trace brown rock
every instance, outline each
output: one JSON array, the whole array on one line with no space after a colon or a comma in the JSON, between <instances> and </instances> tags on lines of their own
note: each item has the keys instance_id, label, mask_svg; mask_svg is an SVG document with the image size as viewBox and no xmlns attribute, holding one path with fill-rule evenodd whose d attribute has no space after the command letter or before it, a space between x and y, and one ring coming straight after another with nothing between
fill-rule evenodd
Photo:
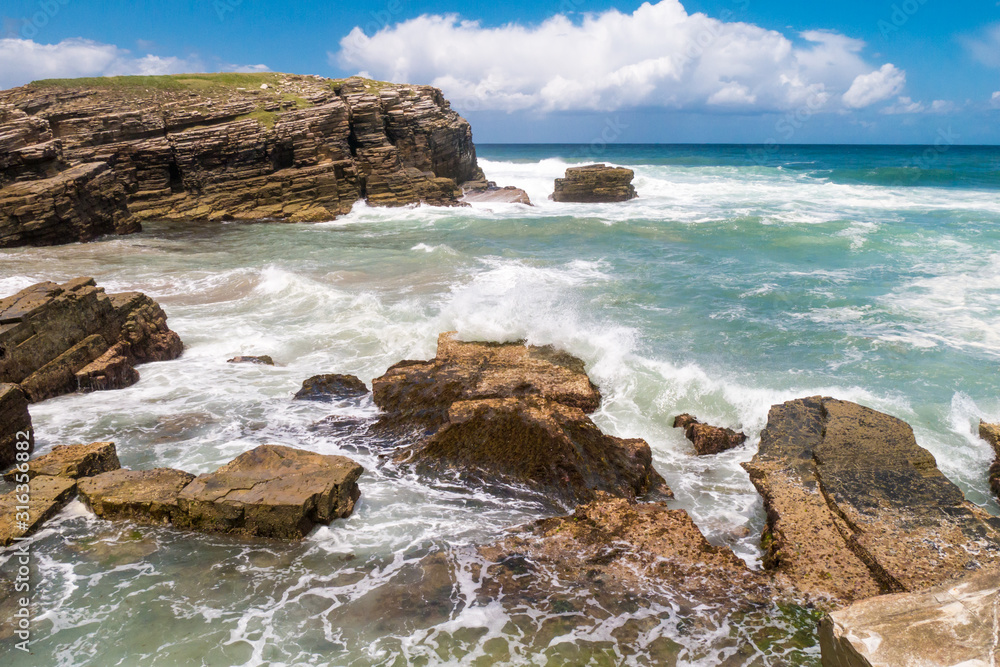
<instances>
[{"instance_id":1,"label":"brown rock","mask_svg":"<svg viewBox=\"0 0 1000 667\"><path fill-rule=\"evenodd\" d=\"M28 410L28 400L18 385L9 383L0 384L0 425L4 425L0 435L0 469L4 469L16 462L16 455L18 451L25 451L30 454L34 448L34 437L31 420ZM18 443L27 443L27 449L23 450L18 448Z\"/></svg>"},{"instance_id":2,"label":"brown rock","mask_svg":"<svg viewBox=\"0 0 1000 667\"><path fill-rule=\"evenodd\" d=\"M324 374L311 377L303 382L302 388L295 394L294 399L305 400L332 400L337 398L356 397L365 395L369 393L367 386L358 378L352 375L330 374Z\"/></svg>"},{"instance_id":3,"label":"brown rock","mask_svg":"<svg viewBox=\"0 0 1000 667\"><path fill-rule=\"evenodd\" d=\"M349 517L360 494L357 481L364 469L346 457L321 455L278 445L263 445L241 455L215 472L199 476L182 490L178 498L179 510L172 522L179 527L210 532L222 532L246 536L301 540L318 523L329 524L333 519Z\"/></svg>"},{"instance_id":4,"label":"brown rock","mask_svg":"<svg viewBox=\"0 0 1000 667\"><path fill-rule=\"evenodd\" d=\"M267 355L262 355L260 356L238 356L227 360L227 363L248 363L253 364L275 366L273 359Z\"/></svg>"},{"instance_id":5,"label":"brown rock","mask_svg":"<svg viewBox=\"0 0 1000 667\"><path fill-rule=\"evenodd\" d=\"M75 391L121 388L138 380L135 364L173 359L181 353L183 346L177 334L168 328L165 315L155 301L140 293L105 294L91 278L78 278L61 285L49 282L36 284L0 301L0 382L17 383L32 402Z\"/></svg>"},{"instance_id":6,"label":"brown rock","mask_svg":"<svg viewBox=\"0 0 1000 667\"><path fill-rule=\"evenodd\" d=\"M81 479L77 486L82 500L101 518L111 520L128 520L145 524L160 525L170 523L178 514L178 496L182 489L194 480L195 476L187 472L166 468L137 471L120 469Z\"/></svg>"},{"instance_id":7,"label":"brown rock","mask_svg":"<svg viewBox=\"0 0 1000 667\"><path fill-rule=\"evenodd\" d=\"M909 425L895 418L852 403L814 396L773 406L756 457L745 466L764 500L769 522L764 536L765 566L806 594L849 601L889 592L918 590L961 575L970 569L1000 566L1000 521L964 500L961 492L938 470L932 455L917 445Z\"/></svg>"},{"instance_id":8,"label":"brown rock","mask_svg":"<svg viewBox=\"0 0 1000 667\"><path fill-rule=\"evenodd\" d=\"M591 164L586 166L567 168L564 178L555 180L555 190L552 196L553 200L559 202L588 203L621 202L632 199L638 196L631 183L635 173L630 169L610 167L604 164Z\"/></svg>"},{"instance_id":9,"label":"brown rock","mask_svg":"<svg viewBox=\"0 0 1000 667\"><path fill-rule=\"evenodd\" d=\"M29 462L26 473L30 479L39 476L57 476L77 479L119 469L120 465L114 443L110 442L96 442L88 444L81 444L55 447L49 452ZM5 473L4 478L11 482L21 473L17 469Z\"/></svg>"},{"instance_id":10,"label":"brown rock","mask_svg":"<svg viewBox=\"0 0 1000 667\"><path fill-rule=\"evenodd\" d=\"M675 428L680 427L685 429L685 435L693 444L698 455L711 455L720 453L742 445L747 439L745 434L728 428L724 428L703 424L691 415L686 413L676 417L673 424Z\"/></svg>"},{"instance_id":11,"label":"brown rock","mask_svg":"<svg viewBox=\"0 0 1000 667\"><path fill-rule=\"evenodd\" d=\"M471 203L510 203L523 204L528 206L532 206L529 195L522 189L512 186L498 187L491 182L489 186L485 187L472 189L466 188L461 198L460 202Z\"/></svg>"},{"instance_id":12,"label":"brown rock","mask_svg":"<svg viewBox=\"0 0 1000 667\"><path fill-rule=\"evenodd\" d=\"M993 424L987 423L981 420L979 427L979 436L990 443L995 453L995 459L989 469L988 477L991 489L995 496L1000 497L1000 424Z\"/></svg>"},{"instance_id":13,"label":"brown rock","mask_svg":"<svg viewBox=\"0 0 1000 667\"><path fill-rule=\"evenodd\" d=\"M34 533L49 519L71 500L76 490L77 482L71 478L40 476L29 481L27 494L20 488L0 496L0 547L5 547L11 544L19 537L26 537ZM28 508L26 513L18 507L26 504Z\"/></svg>"}]
</instances>

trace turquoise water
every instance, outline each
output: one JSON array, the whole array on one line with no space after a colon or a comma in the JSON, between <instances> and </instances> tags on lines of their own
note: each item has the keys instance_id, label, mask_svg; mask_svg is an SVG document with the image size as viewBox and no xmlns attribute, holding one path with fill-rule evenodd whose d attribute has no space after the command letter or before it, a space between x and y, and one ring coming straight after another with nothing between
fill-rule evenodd
<instances>
[{"instance_id":1,"label":"turquoise water","mask_svg":"<svg viewBox=\"0 0 1000 667\"><path fill-rule=\"evenodd\" d=\"M365 465L360 506L349 520L318 530L300 545L261 544L100 522L75 503L32 543L37 565L35 637L30 659L0 646L7 664L113 665L408 664L607 664L758 665L818 664L809 616L779 608L740 618L704 612L696 623L672 606L670 591L653 587L638 609L596 611L584 600L578 614L482 599L470 549L545 511L527 499L502 498L394 468L365 439L313 425L331 413L369 419L375 412L369 401L301 405L288 400L305 377L322 372L352 372L368 382L400 359L432 357L437 333L457 329L464 338L554 343L583 358L606 399L595 419L608 433L649 440L656 465L706 535L758 567L763 509L739 463L752 457L771 403L820 393L860 402L903 418L970 500L998 513L985 479L992 452L973 432L979 417L1000 421L996 376L1000 355L1000 149L959 147L479 146L481 164L491 180L525 188L537 206L480 205L470 208L372 209L360 204L342 220L317 224L147 224L144 233L85 245L0 251L0 293L9 294L33 282L91 275L110 291L141 290L158 299L188 347L179 361L142 366L139 384L118 392L61 397L32 408L40 452L62 443L113 440L126 467L171 466L202 473L261 443L271 442L351 456ZM596 160L634 168L639 199L620 205L574 205L549 202L552 183L569 165ZM679 411L748 432L747 445L718 457L698 459L671 420ZM452 565L443 585L423 565L423 557L443 551ZM225 364L235 354L270 354L276 368Z\"/></svg>"}]
</instances>

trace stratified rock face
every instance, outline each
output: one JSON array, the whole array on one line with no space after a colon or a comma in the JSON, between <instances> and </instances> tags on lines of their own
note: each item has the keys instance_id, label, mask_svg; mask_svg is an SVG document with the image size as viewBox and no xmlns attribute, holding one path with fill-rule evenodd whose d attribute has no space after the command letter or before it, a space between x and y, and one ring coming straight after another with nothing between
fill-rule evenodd
<instances>
[{"instance_id":1,"label":"stratified rock face","mask_svg":"<svg viewBox=\"0 0 1000 667\"><path fill-rule=\"evenodd\" d=\"M74 479L96 475L121 468L114 443L110 442L94 442L96 443L61 446L56 446L49 452L30 461L26 474L30 480L38 476L59 476ZM15 469L5 474L5 479L12 482L22 473Z\"/></svg>"},{"instance_id":2,"label":"stratified rock face","mask_svg":"<svg viewBox=\"0 0 1000 667\"><path fill-rule=\"evenodd\" d=\"M644 441L615 438L602 433L585 414L599 408L600 394L585 373L583 361L549 347L534 347L521 344L465 343L455 340L453 332L440 335L436 359L425 362L405 361L393 366L383 376L372 381L375 402L384 412L375 430L417 437L415 443L398 451L395 460L413 462L423 471L456 470L465 475L521 484L572 504L589 501L602 491L631 499L653 490L669 494L662 479L652 467L650 448Z\"/></svg>"},{"instance_id":3,"label":"stratified rock face","mask_svg":"<svg viewBox=\"0 0 1000 667\"><path fill-rule=\"evenodd\" d=\"M0 432L0 469L4 469L15 462L18 442L27 442L29 447L26 451L30 454L34 448L34 438L31 420L28 410L29 401L17 384L3 383L0 387L0 425L3 425L3 432Z\"/></svg>"},{"instance_id":4,"label":"stratified rock face","mask_svg":"<svg viewBox=\"0 0 1000 667\"><path fill-rule=\"evenodd\" d=\"M594 164L578 167L567 168L564 178L555 180L555 190L551 198L558 202L581 203L606 203L627 201L638 196L632 184L634 173L631 169L612 167L603 164Z\"/></svg>"},{"instance_id":5,"label":"stratified rock face","mask_svg":"<svg viewBox=\"0 0 1000 667\"><path fill-rule=\"evenodd\" d=\"M932 667L983 667L998 664L1000 652L996 637L1000 636L1000 621L996 612L1000 591L1000 574L994 571L974 575L918 593L886 595L859 602L826 616L819 627L823 667L921 666Z\"/></svg>"},{"instance_id":6,"label":"stratified rock face","mask_svg":"<svg viewBox=\"0 0 1000 667\"><path fill-rule=\"evenodd\" d=\"M173 516L173 523L179 527L210 532L221 532L246 536L301 540L317 523L327 524L335 519L350 516L360 495L357 482L364 469L347 457L322 455L277 445L263 445L243 454L215 472L199 476L182 490L178 497L179 512Z\"/></svg>"},{"instance_id":7,"label":"stratified rock face","mask_svg":"<svg viewBox=\"0 0 1000 667\"><path fill-rule=\"evenodd\" d=\"M808 594L848 601L890 592L919 590L964 574L970 570L1000 565L1000 521L965 501L961 491L938 470L932 454L917 445L911 428L899 419L855 404L824 397L814 397L772 406L758 453L745 467L764 500L769 522L764 536L765 564L783 581Z\"/></svg>"},{"instance_id":8,"label":"stratified rock face","mask_svg":"<svg viewBox=\"0 0 1000 667\"><path fill-rule=\"evenodd\" d=\"M989 442L993 449L995 454L995 458L989 470L989 480L991 489L996 496L1000 499L1000 424L993 424L980 420L979 433L980 437Z\"/></svg>"},{"instance_id":9,"label":"stratified rock face","mask_svg":"<svg viewBox=\"0 0 1000 667\"><path fill-rule=\"evenodd\" d=\"M194 480L195 476L187 472L166 468L137 471L119 469L83 479L78 484L79 493L83 501L101 518L111 520L128 520L145 524L159 525L171 523L178 515L178 497L182 489Z\"/></svg>"},{"instance_id":10,"label":"stratified rock face","mask_svg":"<svg viewBox=\"0 0 1000 667\"><path fill-rule=\"evenodd\" d=\"M748 439L743 432L737 432L732 429L713 426L701 422L691 415L686 413L676 417L673 426L677 428L684 428L686 438L692 442L698 455L709 455L721 453L742 445Z\"/></svg>"},{"instance_id":11,"label":"stratified rock face","mask_svg":"<svg viewBox=\"0 0 1000 667\"><path fill-rule=\"evenodd\" d=\"M346 213L361 198L374 205L397 206L422 202L456 206L463 182L481 178L470 128L435 88L381 83L355 78L339 81L319 77L275 74L245 75L220 74L43 81L0 93L0 246L59 244L91 239L100 234L137 232L140 220L286 219L296 221L329 220Z\"/></svg>"},{"instance_id":12,"label":"stratified rock face","mask_svg":"<svg viewBox=\"0 0 1000 667\"><path fill-rule=\"evenodd\" d=\"M16 538L28 536L36 531L70 501L75 493L77 483L73 478L41 476L31 480L29 494L20 493L16 490L0 496L0 547L9 546ZM18 508L27 505L27 519L23 521L23 509Z\"/></svg>"},{"instance_id":13,"label":"stratified rock face","mask_svg":"<svg viewBox=\"0 0 1000 667\"><path fill-rule=\"evenodd\" d=\"M363 396L369 393L368 388L360 379L353 375L333 374L324 374L311 377L304 381L300 390L295 394L294 399L303 400L330 400Z\"/></svg>"},{"instance_id":14,"label":"stratified rock face","mask_svg":"<svg viewBox=\"0 0 1000 667\"><path fill-rule=\"evenodd\" d=\"M166 316L156 302L141 293L105 294L91 278L78 278L61 285L49 282L39 283L0 301L0 382L17 383L32 403L70 392L122 388L139 380L134 366L141 363L174 359L181 353L183 346L177 334L167 327Z\"/></svg>"}]
</instances>

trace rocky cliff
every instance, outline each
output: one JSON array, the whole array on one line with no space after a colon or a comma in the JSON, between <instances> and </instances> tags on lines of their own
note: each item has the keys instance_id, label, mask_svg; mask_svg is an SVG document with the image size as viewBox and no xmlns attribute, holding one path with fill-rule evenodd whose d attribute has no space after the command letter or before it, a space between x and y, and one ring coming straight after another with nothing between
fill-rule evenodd
<instances>
[{"instance_id":1,"label":"rocky cliff","mask_svg":"<svg viewBox=\"0 0 1000 667\"><path fill-rule=\"evenodd\" d=\"M319 77L268 73L120 77L43 81L0 92L0 247L56 244L89 240L106 233L132 233L147 219L225 220L234 219L328 220L348 212L358 200L385 207L424 202L439 205L458 205L463 182L482 181L469 126L434 87L387 84L363 79L332 80Z\"/></svg>"}]
</instances>

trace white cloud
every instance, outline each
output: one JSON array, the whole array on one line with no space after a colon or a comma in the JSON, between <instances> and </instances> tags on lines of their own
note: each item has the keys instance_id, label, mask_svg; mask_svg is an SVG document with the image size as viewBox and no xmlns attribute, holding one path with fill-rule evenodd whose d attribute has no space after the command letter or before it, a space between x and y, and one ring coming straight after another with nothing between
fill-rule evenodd
<instances>
[{"instance_id":1,"label":"white cloud","mask_svg":"<svg viewBox=\"0 0 1000 667\"><path fill-rule=\"evenodd\" d=\"M858 75L842 98L845 106L855 109L860 109L885 100L899 93L905 85L906 76L904 71L900 70L891 64L885 64L879 69L867 74Z\"/></svg>"},{"instance_id":2,"label":"white cloud","mask_svg":"<svg viewBox=\"0 0 1000 667\"><path fill-rule=\"evenodd\" d=\"M0 42L0 88L6 88L45 78L68 78L86 76L110 76L131 74L156 75L205 71L205 65L196 57L184 58L147 55L139 57L132 55L130 51L116 46L79 38L67 39L55 44L42 44L29 40L14 38L2 38ZM264 65L243 66L227 65L222 67L222 71L269 71Z\"/></svg>"},{"instance_id":3,"label":"white cloud","mask_svg":"<svg viewBox=\"0 0 1000 667\"><path fill-rule=\"evenodd\" d=\"M897 102L880 110L882 114L912 114L925 113L940 114L949 113L956 110L956 106L953 102L944 100L934 100L929 106L921 102L915 102L909 97L902 96L897 98Z\"/></svg>"},{"instance_id":4,"label":"white cloud","mask_svg":"<svg viewBox=\"0 0 1000 667\"><path fill-rule=\"evenodd\" d=\"M827 107L872 67L859 55L865 43L837 33L815 30L802 33L795 42L778 32L747 23L721 21L699 13L689 15L679 0L662 0L655 4L645 3L629 15L615 10L585 15L576 21L558 14L535 26L512 24L491 28L451 15L426 15L383 28L371 36L356 27L339 43L339 51L330 53L331 63L381 79L431 84L441 88L459 109L542 110L608 110L647 106L693 109L708 108L767 111L807 108L812 112Z\"/></svg>"},{"instance_id":5,"label":"white cloud","mask_svg":"<svg viewBox=\"0 0 1000 667\"><path fill-rule=\"evenodd\" d=\"M995 108L1000 108L1000 91L992 93L991 101L991 105Z\"/></svg>"},{"instance_id":6,"label":"white cloud","mask_svg":"<svg viewBox=\"0 0 1000 667\"><path fill-rule=\"evenodd\" d=\"M982 29L977 35L961 37L961 41L971 57L981 63L989 67L1000 68L1000 22Z\"/></svg>"}]
</instances>

